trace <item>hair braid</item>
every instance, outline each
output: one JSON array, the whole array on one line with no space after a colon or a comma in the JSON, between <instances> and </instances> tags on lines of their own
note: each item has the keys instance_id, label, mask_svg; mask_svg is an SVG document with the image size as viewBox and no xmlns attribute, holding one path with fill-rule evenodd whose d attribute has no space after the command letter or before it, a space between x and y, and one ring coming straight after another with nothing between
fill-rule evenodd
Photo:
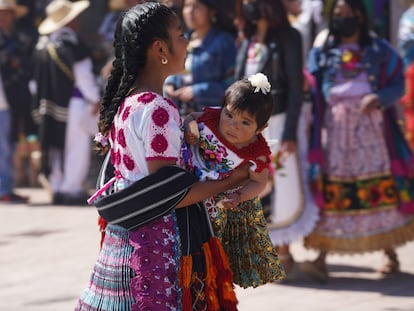
<instances>
[{"instance_id":1,"label":"hair braid","mask_svg":"<svg viewBox=\"0 0 414 311\"><path fill-rule=\"evenodd\" d=\"M141 73L147 62L147 52L152 42L156 39L165 40L169 45L170 41L168 27L176 16L174 12L165 6L158 3L149 2L133 7L125 13L118 22L115 33L114 40L115 59L113 62L113 66L102 100L99 123L99 129L102 134L107 136L110 131L113 120L122 102ZM97 148L101 153L105 153L108 148L97 142Z\"/></svg>"}]
</instances>

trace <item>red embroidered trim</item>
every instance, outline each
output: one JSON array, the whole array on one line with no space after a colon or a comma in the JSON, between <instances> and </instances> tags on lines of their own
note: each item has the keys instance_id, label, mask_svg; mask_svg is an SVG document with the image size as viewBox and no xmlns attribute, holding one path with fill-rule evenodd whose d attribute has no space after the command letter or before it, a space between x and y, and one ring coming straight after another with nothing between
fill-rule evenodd
<instances>
[{"instance_id":1,"label":"red embroidered trim","mask_svg":"<svg viewBox=\"0 0 414 311\"><path fill-rule=\"evenodd\" d=\"M153 157L146 157L146 160L164 160L168 161L172 160L177 161L178 159L178 157L168 157L157 156Z\"/></svg>"}]
</instances>

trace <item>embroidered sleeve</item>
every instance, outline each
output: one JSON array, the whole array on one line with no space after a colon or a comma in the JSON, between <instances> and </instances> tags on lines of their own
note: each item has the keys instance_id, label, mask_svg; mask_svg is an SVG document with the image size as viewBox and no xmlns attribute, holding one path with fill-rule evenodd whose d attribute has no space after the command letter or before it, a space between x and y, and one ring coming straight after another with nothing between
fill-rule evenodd
<instances>
[{"instance_id":1,"label":"embroidered sleeve","mask_svg":"<svg viewBox=\"0 0 414 311\"><path fill-rule=\"evenodd\" d=\"M181 123L177 108L171 103L161 98L157 98L150 108L146 117L146 129L147 135L144 136L144 144L146 147L146 160L177 160L179 157L181 141L181 133L180 129Z\"/></svg>"}]
</instances>

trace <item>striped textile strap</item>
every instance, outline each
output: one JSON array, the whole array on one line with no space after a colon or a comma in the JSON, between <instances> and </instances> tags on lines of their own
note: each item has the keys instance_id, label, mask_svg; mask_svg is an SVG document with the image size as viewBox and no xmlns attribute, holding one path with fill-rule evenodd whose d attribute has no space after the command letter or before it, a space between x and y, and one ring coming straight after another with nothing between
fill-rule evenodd
<instances>
[{"instance_id":1,"label":"striped textile strap","mask_svg":"<svg viewBox=\"0 0 414 311\"><path fill-rule=\"evenodd\" d=\"M175 166L168 166L160 169L156 172L141 179L135 182L126 188L114 193L104 196L100 199L95 200L94 203L100 216L110 224L118 225L128 230L134 230L146 223L164 215L171 211L186 195L193 184L197 181L196 177L185 170Z\"/></svg>"}]
</instances>

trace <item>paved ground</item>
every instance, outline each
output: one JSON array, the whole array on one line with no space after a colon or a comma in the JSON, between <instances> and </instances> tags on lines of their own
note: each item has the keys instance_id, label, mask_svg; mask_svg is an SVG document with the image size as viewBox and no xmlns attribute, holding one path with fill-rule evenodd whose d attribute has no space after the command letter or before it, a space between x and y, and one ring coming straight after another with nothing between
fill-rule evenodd
<instances>
[{"instance_id":1,"label":"paved ground","mask_svg":"<svg viewBox=\"0 0 414 311\"><path fill-rule=\"evenodd\" d=\"M91 269L98 252L99 234L96 223L97 214L93 207L59 207L49 205L46 193L40 189L18 189L19 193L28 194L32 197L30 205L0 206L0 311L68 311L73 310L78 297L87 283ZM272 311L276 310L293 311L414 311L414 241L398 249L403 273L384 279L374 270L383 264L382 254L378 252L361 256L328 256L330 279L326 284L318 284L304 277L293 283L271 284L255 289L243 290L238 287L239 311ZM313 259L315 254L304 249L299 242L293 245L293 253L298 260Z\"/></svg>"}]
</instances>

